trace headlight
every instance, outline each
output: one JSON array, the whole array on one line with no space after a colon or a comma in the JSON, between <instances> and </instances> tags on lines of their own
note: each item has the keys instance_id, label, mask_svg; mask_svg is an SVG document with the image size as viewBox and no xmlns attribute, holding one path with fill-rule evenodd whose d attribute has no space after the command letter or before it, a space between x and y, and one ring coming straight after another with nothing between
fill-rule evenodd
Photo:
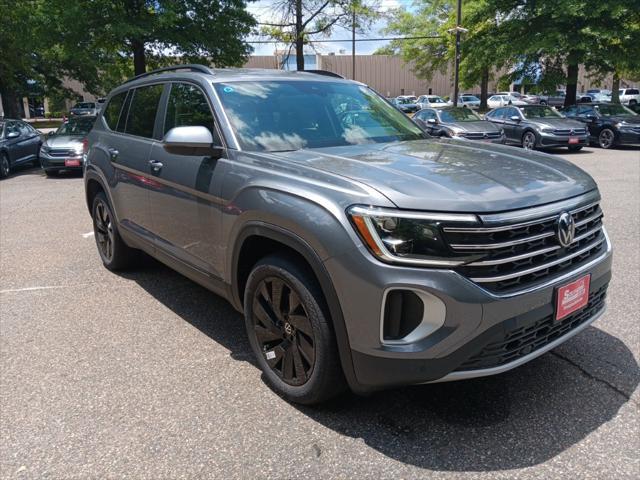
<instances>
[{"instance_id":1,"label":"headlight","mask_svg":"<svg viewBox=\"0 0 640 480\"><path fill-rule=\"evenodd\" d=\"M552 128L542 128L541 131L547 133L551 133L555 130Z\"/></svg>"},{"instance_id":2,"label":"headlight","mask_svg":"<svg viewBox=\"0 0 640 480\"><path fill-rule=\"evenodd\" d=\"M441 223L452 224L478 224L477 216L469 214L422 213L381 208L359 206L355 206L348 209L347 213L357 233L371 252L379 259L387 262L428 266L455 266L477 259L480 255L462 254L455 254L449 248L443 238L441 228Z\"/></svg>"},{"instance_id":3,"label":"headlight","mask_svg":"<svg viewBox=\"0 0 640 480\"><path fill-rule=\"evenodd\" d=\"M82 154L83 152L83 145L77 145L73 147L74 152L77 154Z\"/></svg>"},{"instance_id":4,"label":"headlight","mask_svg":"<svg viewBox=\"0 0 640 480\"><path fill-rule=\"evenodd\" d=\"M457 137L464 137L466 136L466 132L464 131L458 130L460 131L451 130L451 135Z\"/></svg>"}]
</instances>

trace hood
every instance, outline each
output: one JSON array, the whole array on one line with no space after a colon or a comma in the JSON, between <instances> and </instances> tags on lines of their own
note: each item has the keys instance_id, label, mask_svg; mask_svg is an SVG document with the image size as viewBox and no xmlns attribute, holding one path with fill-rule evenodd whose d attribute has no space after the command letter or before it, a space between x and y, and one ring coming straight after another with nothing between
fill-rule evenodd
<instances>
[{"instance_id":1,"label":"hood","mask_svg":"<svg viewBox=\"0 0 640 480\"><path fill-rule=\"evenodd\" d=\"M46 138L44 145L51 148L62 149L71 149L82 145L84 137L75 135L63 135L57 136L57 135Z\"/></svg>"},{"instance_id":2,"label":"hood","mask_svg":"<svg viewBox=\"0 0 640 480\"><path fill-rule=\"evenodd\" d=\"M539 119L526 119L525 122L533 124L541 128L568 129L581 129L586 128L585 124L579 121L566 118L541 118Z\"/></svg>"},{"instance_id":3,"label":"hood","mask_svg":"<svg viewBox=\"0 0 640 480\"><path fill-rule=\"evenodd\" d=\"M271 153L283 159L360 181L378 190L400 208L422 210L486 213L513 210L557 201L576 196L596 188L596 184L588 174L568 161L542 153L527 151L506 146L449 140L420 140L416 141L303 150Z\"/></svg>"},{"instance_id":4,"label":"hood","mask_svg":"<svg viewBox=\"0 0 640 480\"><path fill-rule=\"evenodd\" d=\"M609 120L614 123L624 122L625 124L632 125L640 125L640 116L631 117L629 116L611 116L609 117L602 117Z\"/></svg>"},{"instance_id":5,"label":"hood","mask_svg":"<svg viewBox=\"0 0 640 480\"><path fill-rule=\"evenodd\" d=\"M452 122L442 123L442 125L462 130L466 132L499 132L500 130L497 126L492 123L488 121L482 120L477 121L463 122Z\"/></svg>"}]
</instances>

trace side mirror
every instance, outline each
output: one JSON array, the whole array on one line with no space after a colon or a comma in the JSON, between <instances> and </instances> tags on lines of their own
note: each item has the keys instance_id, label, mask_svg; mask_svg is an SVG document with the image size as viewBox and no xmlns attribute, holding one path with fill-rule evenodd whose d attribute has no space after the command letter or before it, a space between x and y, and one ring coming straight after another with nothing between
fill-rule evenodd
<instances>
[{"instance_id":1,"label":"side mirror","mask_svg":"<svg viewBox=\"0 0 640 480\"><path fill-rule=\"evenodd\" d=\"M427 120L427 123L434 125L437 124L437 120L432 118L431 118Z\"/></svg>"},{"instance_id":2,"label":"side mirror","mask_svg":"<svg viewBox=\"0 0 640 480\"><path fill-rule=\"evenodd\" d=\"M6 136L7 139L18 138L20 135L20 133L15 131L10 131L12 132L8 132Z\"/></svg>"},{"instance_id":3,"label":"side mirror","mask_svg":"<svg viewBox=\"0 0 640 480\"><path fill-rule=\"evenodd\" d=\"M213 145L213 137L209 129L203 126L184 126L173 128L167 132L163 140L164 149L170 153L182 155L196 155L210 156L216 158L221 158L223 151L222 147Z\"/></svg>"},{"instance_id":4,"label":"side mirror","mask_svg":"<svg viewBox=\"0 0 640 480\"><path fill-rule=\"evenodd\" d=\"M51 137L52 136L55 134L55 131L49 131L47 134L47 136Z\"/></svg>"},{"instance_id":5,"label":"side mirror","mask_svg":"<svg viewBox=\"0 0 640 480\"><path fill-rule=\"evenodd\" d=\"M519 122L521 121L521 117L517 116L518 115L514 115L510 117L510 121L511 120L515 122Z\"/></svg>"}]
</instances>

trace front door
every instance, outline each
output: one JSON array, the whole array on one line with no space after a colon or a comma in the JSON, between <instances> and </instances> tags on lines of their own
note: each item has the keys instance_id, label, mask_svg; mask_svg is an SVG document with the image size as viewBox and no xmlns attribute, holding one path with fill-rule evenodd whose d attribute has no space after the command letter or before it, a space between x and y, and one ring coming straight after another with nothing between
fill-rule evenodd
<instances>
[{"instance_id":1,"label":"front door","mask_svg":"<svg viewBox=\"0 0 640 480\"><path fill-rule=\"evenodd\" d=\"M218 250L221 218L220 206L221 176L216 173L217 159L200 155L183 155L167 152L161 142L155 142L151 150L150 161L154 167L153 178L159 186L150 190L150 206L153 222L153 229L157 248L202 272L219 276L224 253ZM176 82L171 84L165 108L166 112L162 129L162 137L174 127L187 126L206 126L212 133L215 143L220 144L213 114L206 96L199 86L189 83Z\"/></svg>"}]
</instances>

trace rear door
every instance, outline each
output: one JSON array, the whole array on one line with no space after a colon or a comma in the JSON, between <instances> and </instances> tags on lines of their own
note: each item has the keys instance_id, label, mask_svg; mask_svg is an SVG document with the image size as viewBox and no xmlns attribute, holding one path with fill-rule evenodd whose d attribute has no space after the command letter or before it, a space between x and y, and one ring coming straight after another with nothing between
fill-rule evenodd
<instances>
[{"instance_id":1,"label":"rear door","mask_svg":"<svg viewBox=\"0 0 640 480\"><path fill-rule=\"evenodd\" d=\"M154 139L157 112L164 85L159 83L130 89L125 99L123 94L115 95L106 107L104 118L109 127L114 131L108 136L106 141L111 163L115 170L115 178L112 195L118 220L123 227L152 243L151 227L151 217L149 209L149 191L156 187L150 175L149 156Z\"/></svg>"},{"instance_id":2,"label":"rear door","mask_svg":"<svg viewBox=\"0 0 640 480\"><path fill-rule=\"evenodd\" d=\"M20 129L24 137L24 141L25 155L23 161L29 161L34 160L38 157L39 150L41 143L41 139L40 135L32 126L25 122L21 122Z\"/></svg>"},{"instance_id":3,"label":"rear door","mask_svg":"<svg viewBox=\"0 0 640 480\"><path fill-rule=\"evenodd\" d=\"M156 247L203 273L219 276L224 254L217 246L219 242L221 214L220 207L221 176L217 170L218 160L209 156L168 153L161 142L155 142L151 150L150 161L155 164L154 180L159 186L150 190L150 203ZM161 131L161 138L174 127L187 126L204 126L211 131L215 144L222 145L212 109L207 96L198 85L186 82L175 82L170 85L163 106L165 113Z\"/></svg>"}]
</instances>

